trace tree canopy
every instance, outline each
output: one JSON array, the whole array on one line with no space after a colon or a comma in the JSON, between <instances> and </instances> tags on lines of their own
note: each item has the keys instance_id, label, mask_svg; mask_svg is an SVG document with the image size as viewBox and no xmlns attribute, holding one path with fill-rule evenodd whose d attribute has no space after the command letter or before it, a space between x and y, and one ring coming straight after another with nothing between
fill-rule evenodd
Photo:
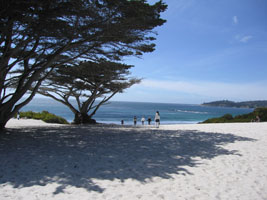
<instances>
[{"instance_id":1,"label":"tree canopy","mask_svg":"<svg viewBox=\"0 0 267 200\"><path fill-rule=\"evenodd\" d=\"M76 64L81 61L88 60L94 61L104 57L113 60L119 60L124 56L139 56L147 52L152 52L155 47L153 40L155 40L153 30L155 27L163 25L165 20L161 19L160 14L166 9L166 5L160 1L152 5L148 4L146 0L135 1L121 0L52 0L48 1L42 0L1 0L0 17L0 129L4 127L6 123L19 109L25 105L32 99L42 82L51 73L53 69L64 65L68 63ZM28 96L25 100L18 103L25 94L29 92L29 88L33 88ZM12 86L14 90L7 90Z\"/></svg>"},{"instance_id":2,"label":"tree canopy","mask_svg":"<svg viewBox=\"0 0 267 200\"><path fill-rule=\"evenodd\" d=\"M115 94L120 93L134 84L139 83L140 79L129 77L130 74L129 69L134 66L115 62L111 62L102 59L97 62L83 62L78 65L67 66L63 66L53 71L50 75L43 83L38 92L43 95L48 96L59 102L60 102L67 106L75 115L74 122L78 124L81 123L89 123L94 122L91 117L97 112L98 108L112 98ZM71 99L76 99L76 104L72 103Z\"/></svg>"}]
</instances>

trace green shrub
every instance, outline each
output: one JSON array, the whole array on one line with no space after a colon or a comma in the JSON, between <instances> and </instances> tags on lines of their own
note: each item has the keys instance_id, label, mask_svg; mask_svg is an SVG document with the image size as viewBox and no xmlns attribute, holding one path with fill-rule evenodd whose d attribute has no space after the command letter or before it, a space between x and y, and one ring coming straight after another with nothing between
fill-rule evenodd
<instances>
[{"instance_id":1,"label":"green shrub","mask_svg":"<svg viewBox=\"0 0 267 200\"><path fill-rule=\"evenodd\" d=\"M233 118L234 117L230 114L224 114L226 115L222 116L223 119L228 120L232 120Z\"/></svg>"},{"instance_id":2,"label":"green shrub","mask_svg":"<svg viewBox=\"0 0 267 200\"><path fill-rule=\"evenodd\" d=\"M255 112L256 116L258 115L259 116L261 121L267 121L267 108L256 108L254 112Z\"/></svg>"},{"instance_id":3,"label":"green shrub","mask_svg":"<svg viewBox=\"0 0 267 200\"><path fill-rule=\"evenodd\" d=\"M45 122L50 123L67 124L68 124L67 120L63 119L65 118L60 117L48 112L48 111L36 112L29 111L25 112L21 112L20 115L21 118L35 119L39 120L43 120Z\"/></svg>"},{"instance_id":4,"label":"green shrub","mask_svg":"<svg viewBox=\"0 0 267 200\"><path fill-rule=\"evenodd\" d=\"M237 115L234 119L234 122L249 122L253 121L256 117L257 115L253 112L250 113L241 115Z\"/></svg>"}]
</instances>

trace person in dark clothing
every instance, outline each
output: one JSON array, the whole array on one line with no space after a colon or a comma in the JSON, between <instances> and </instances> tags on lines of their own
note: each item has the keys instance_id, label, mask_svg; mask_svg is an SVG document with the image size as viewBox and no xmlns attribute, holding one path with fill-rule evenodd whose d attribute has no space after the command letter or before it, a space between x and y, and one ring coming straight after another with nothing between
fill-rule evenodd
<instances>
[{"instance_id":1,"label":"person in dark clothing","mask_svg":"<svg viewBox=\"0 0 267 200\"><path fill-rule=\"evenodd\" d=\"M134 116L134 123L135 127L137 123L137 118L138 117Z\"/></svg>"},{"instance_id":2,"label":"person in dark clothing","mask_svg":"<svg viewBox=\"0 0 267 200\"><path fill-rule=\"evenodd\" d=\"M148 121L148 125L150 125L152 120L151 119L149 116Z\"/></svg>"}]
</instances>

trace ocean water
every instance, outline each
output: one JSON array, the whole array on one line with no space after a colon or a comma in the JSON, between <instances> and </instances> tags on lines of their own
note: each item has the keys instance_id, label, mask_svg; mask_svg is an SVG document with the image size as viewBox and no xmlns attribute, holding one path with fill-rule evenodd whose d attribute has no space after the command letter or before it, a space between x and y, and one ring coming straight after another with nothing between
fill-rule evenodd
<instances>
[{"instance_id":1,"label":"ocean water","mask_svg":"<svg viewBox=\"0 0 267 200\"><path fill-rule=\"evenodd\" d=\"M253 109L239 108L210 107L198 105L181 104L159 103L151 103L129 102L118 102L112 101L106 105L103 105L97 112L93 118L98 122L105 123L111 123L120 124L123 119L125 124L133 124L133 117L136 116L137 118L137 124L141 124L141 118L144 116L146 120L151 116L152 121L154 120L155 112L158 111L160 112L161 120L161 124L175 124L196 123L201 122L209 118L219 117L223 115L228 113L234 116L236 115L248 113L253 111ZM72 122L74 118L74 114L64 105L51 99L45 98L35 98L27 105L20 110L23 111L31 111L40 112L45 110L51 113L55 114L64 118L70 122Z\"/></svg>"}]
</instances>

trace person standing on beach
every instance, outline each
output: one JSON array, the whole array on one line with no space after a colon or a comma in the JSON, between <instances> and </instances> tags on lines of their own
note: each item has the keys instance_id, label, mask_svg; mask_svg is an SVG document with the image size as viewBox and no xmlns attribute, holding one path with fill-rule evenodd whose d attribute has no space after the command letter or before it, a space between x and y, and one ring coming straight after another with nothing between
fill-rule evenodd
<instances>
[{"instance_id":1,"label":"person standing on beach","mask_svg":"<svg viewBox=\"0 0 267 200\"><path fill-rule=\"evenodd\" d=\"M152 124L151 123L151 118L149 116L148 121L148 125Z\"/></svg>"},{"instance_id":2,"label":"person standing on beach","mask_svg":"<svg viewBox=\"0 0 267 200\"><path fill-rule=\"evenodd\" d=\"M145 119L143 116L141 119L142 125L144 125Z\"/></svg>"},{"instance_id":3,"label":"person standing on beach","mask_svg":"<svg viewBox=\"0 0 267 200\"><path fill-rule=\"evenodd\" d=\"M20 112L18 111L17 115L17 119L20 120Z\"/></svg>"},{"instance_id":4,"label":"person standing on beach","mask_svg":"<svg viewBox=\"0 0 267 200\"><path fill-rule=\"evenodd\" d=\"M160 115L158 110L155 115L155 118L156 128L159 128L160 120Z\"/></svg>"},{"instance_id":5,"label":"person standing on beach","mask_svg":"<svg viewBox=\"0 0 267 200\"><path fill-rule=\"evenodd\" d=\"M137 118L138 117L134 116L134 126L136 126L137 122Z\"/></svg>"}]
</instances>

